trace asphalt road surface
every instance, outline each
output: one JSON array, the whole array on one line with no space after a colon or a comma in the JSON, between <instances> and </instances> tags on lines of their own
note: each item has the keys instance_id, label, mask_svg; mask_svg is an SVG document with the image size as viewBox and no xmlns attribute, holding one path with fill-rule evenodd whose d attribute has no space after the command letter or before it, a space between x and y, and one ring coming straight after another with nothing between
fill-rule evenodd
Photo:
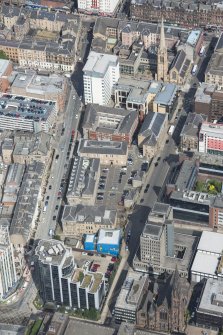
<instances>
[{"instance_id":1,"label":"asphalt road surface","mask_svg":"<svg viewBox=\"0 0 223 335\"><path fill-rule=\"evenodd\" d=\"M48 204L47 208L45 213L42 212L36 234L35 239L45 239L49 238L49 231L51 228L53 232L55 232L56 224L57 220L53 220L53 217L58 217L58 213L59 209L57 210L54 208L61 205L61 201L62 191L60 194L60 187L61 181L69 166L67 159L66 159L72 133L72 129L76 130L74 139L76 138L80 115L81 102L77 94L72 87L69 97L64 119L65 127L64 135L61 135L56 139L58 142L53 161L51 171L48 182L47 189L44 200L44 204L48 196L49 197ZM58 159L56 159L56 155L60 155ZM51 189L48 187L51 186Z\"/></svg>"}]
</instances>

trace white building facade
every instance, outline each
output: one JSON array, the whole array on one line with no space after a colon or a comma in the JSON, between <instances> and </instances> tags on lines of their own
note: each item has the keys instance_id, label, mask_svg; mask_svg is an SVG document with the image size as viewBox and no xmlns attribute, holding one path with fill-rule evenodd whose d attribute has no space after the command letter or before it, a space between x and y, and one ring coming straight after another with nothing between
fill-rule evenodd
<instances>
[{"instance_id":1,"label":"white building facade","mask_svg":"<svg viewBox=\"0 0 223 335\"><path fill-rule=\"evenodd\" d=\"M4 300L9 292L13 287L15 284L17 280L15 268L15 264L14 260L12 244L10 242L9 236L8 227L4 226L0 226L0 300Z\"/></svg>"},{"instance_id":2,"label":"white building facade","mask_svg":"<svg viewBox=\"0 0 223 335\"><path fill-rule=\"evenodd\" d=\"M104 14L111 15L115 14L116 10L118 6L121 2L121 0L78 0L78 11L81 12L87 12L90 14L98 14L98 13L103 15Z\"/></svg>"},{"instance_id":3,"label":"white building facade","mask_svg":"<svg viewBox=\"0 0 223 335\"><path fill-rule=\"evenodd\" d=\"M119 66L118 57L113 55L103 54L91 51L88 57L87 62L83 70L84 74L83 76L84 82L84 92L85 104L92 103L102 105L106 105L109 101L111 96L112 90L113 85L117 83L120 76L119 70Z\"/></svg>"}]
</instances>

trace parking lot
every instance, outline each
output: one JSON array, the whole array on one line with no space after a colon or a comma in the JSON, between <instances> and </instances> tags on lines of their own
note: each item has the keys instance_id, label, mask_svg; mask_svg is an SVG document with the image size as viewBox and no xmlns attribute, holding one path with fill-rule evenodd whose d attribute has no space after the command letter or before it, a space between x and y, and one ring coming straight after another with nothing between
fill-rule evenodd
<instances>
[{"instance_id":1,"label":"parking lot","mask_svg":"<svg viewBox=\"0 0 223 335\"><path fill-rule=\"evenodd\" d=\"M124 202L124 198L132 188L132 180L137 171L141 171L142 164L146 162L140 154L134 145L129 151L128 159L126 166L102 166L101 171L97 193L96 202L97 205L105 205L110 208L117 208L122 209Z\"/></svg>"},{"instance_id":2,"label":"parking lot","mask_svg":"<svg viewBox=\"0 0 223 335\"><path fill-rule=\"evenodd\" d=\"M116 257L105 255L102 256L98 254L94 254L93 252L87 251L80 252L78 251L73 251L73 255L76 262L78 268L85 268L87 267L89 271L94 272L100 272L104 274L105 274L106 279L110 277L114 268L114 264L116 263Z\"/></svg>"}]
</instances>

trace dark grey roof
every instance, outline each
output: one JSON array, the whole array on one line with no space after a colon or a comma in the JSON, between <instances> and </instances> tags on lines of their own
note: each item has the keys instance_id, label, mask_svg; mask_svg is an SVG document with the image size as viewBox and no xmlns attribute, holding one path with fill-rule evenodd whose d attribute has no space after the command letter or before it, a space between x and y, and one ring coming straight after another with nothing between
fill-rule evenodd
<instances>
[{"instance_id":1,"label":"dark grey roof","mask_svg":"<svg viewBox=\"0 0 223 335\"><path fill-rule=\"evenodd\" d=\"M185 51L182 49L178 51L171 66L170 70L174 68L176 69L181 77L184 78L187 71L190 65L190 60L188 59L187 58Z\"/></svg>"},{"instance_id":2,"label":"dark grey roof","mask_svg":"<svg viewBox=\"0 0 223 335\"><path fill-rule=\"evenodd\" d=\"M163 225L158 223L150 222L148 222L145 226L143 232L143 236L144 234L148 235L159 236L161 233L163 229Z\"/></svg>"},{"instance_id":3,"label":"dark grey roof","mask_svg":"<svg viewBox=\"0 0 223 335\"><path fill-rule=\"evenodd\" d=\"M79 143L79 149L78 147L79 154L85 155L83 154L91 153L97 155L125 155L127 154L128 146L127 142L109 141L105 141L91 140L81 139Z\"/></svg>"},{"instance_id":4,"label":"dark grey roof","mask_svg":"<svg viewBox=\"0 0 223 335\"><path fill-rule=\"evenodd\" d=\"M199 128L203 121L207 120L207 116L202 114L190 113L189 113L187 117L186 121L181 132L180 136L193 136L197 137Z\"/></svg>"},{"instance_id":5,"label":"dark grey roof","mask_svg":"<svg viewBox=\"0 0 223 335\"><path fill-rule=\"evenodd\" d=\"M138 115L137 111L133 110L125 110L125 109L109 107L105 106L101 106L97 104L89 104L86 109L83 124L83 129L90 129L96 131L100 128L100 132L112 133L117 134L127 134L130 132L133 125L138 119ZM115 127L108 127L107 123L100 122L101 117L110 117L116 119L117 123Z\"/></svg>"},{"instance_id":6,"label":"dark grey roof","mask_svg":"<svg viewBox=\"0 0 223 335\"><path fill-rule=\"evenodd\" d=\"M65 205L62 217L62 222L64 223L69 222L73 224L78 224L83 223L87 224L93 222L99 225L99 226L103 224L112 226L115 222L116 218L116 210L107 208L103 205L99 206L86 206L79 204L77 206L73 206Z\"/></svg>"},{"instance_id":7,"label":"dark grey roof","mask_svg":"<svg viewBox=\"0 0 223 335\"><path fill-rule=\"evenodd\" d=\"M161 113L149 112L146 116L143 123L139 133L139 135L146 137L152 134L154 134L156 138L159 136L160 131L163 126L164 121L166 117L166 115Z\"/></svg>"}]
</instances>

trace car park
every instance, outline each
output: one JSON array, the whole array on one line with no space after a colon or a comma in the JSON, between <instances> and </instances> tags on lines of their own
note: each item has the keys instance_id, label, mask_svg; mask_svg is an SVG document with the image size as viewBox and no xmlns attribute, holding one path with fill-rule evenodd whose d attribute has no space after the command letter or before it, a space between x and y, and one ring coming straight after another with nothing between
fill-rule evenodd
<instances>
[{"instance_id":1,"label":"car park","mask_svg":"<svg viewBox=\"0 0 223 335\"><path fill-rule=\"evenodd\" d=\"M113 256L111 259L112 262L116 262L117 261L117 257Z\"/></svg>"}]
</instances>

